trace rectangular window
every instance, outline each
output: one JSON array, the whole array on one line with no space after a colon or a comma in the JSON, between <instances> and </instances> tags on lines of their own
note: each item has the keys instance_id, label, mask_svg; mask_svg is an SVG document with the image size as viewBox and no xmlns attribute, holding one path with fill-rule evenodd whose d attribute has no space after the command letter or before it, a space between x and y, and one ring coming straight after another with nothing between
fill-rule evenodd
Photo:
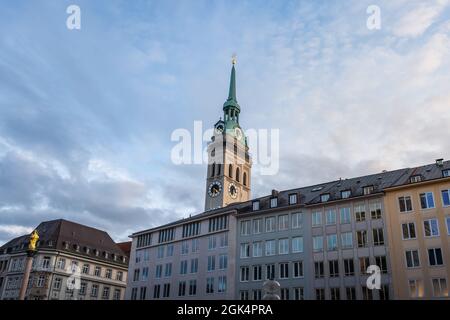
<instances>
[{"instance_id":1,"label":"rectangular window","mask_svg":"<svg viewBox=\"0 0 450 320\"><path fill-rule=\"evenodd\" d=\"M323 278L324 276L324 265L323 261L319 261L321 262L316 262L314 263L315 269L315 278Z\"/></svg>"},{"instance_id":2,"label":"rectangular window","mask_svg":"<svg viewBox=\"0 0 450 320\"><path fill-rule=\"evenodd\" d=\"M139 281L140 275L140 270L139 268L134 270L134 274L133 281Z\"/></svg>"},{"instance_id":3,"label":"rectangular window","mask_svg":"<svg viewBox=\"0 0 450 320\"><path fill-rule=\"evenodd\" d=\"M271 256L276 254L276 240L268 240L266 241L265 242L265 255L267 256Z\"/></svg>"},{"instance_id":4,"label":"rectangular window","mask_svg":"<svg viewBox=\"0 0 450 320\"><path fill-rule=\"evenodd\" d=\"M362 222L366 220L366 218L365 205L363 204L357 204L359 205L355 205L354 210L355 218L356 222Z\"/></svg>"},{"instance_id":5,"label":"rectangular window","mask_svg":"<svg viewBox=\"0 0 450 320\"><path fill-rule=\"evenodd\" d=\"M227 260L228 262L227 255L225 254L221 254L223 255L219 255L219 268L220 270L224 270L227 269Z\"/></svg>"},{"instance_id":6,"label":"rectangular window","mask_svg":"<svg viewBox=\"0 0 450 320\"><path fill-rule=\"evenodd\" d=\"M362 231L357 231L357 240L358 248L367 247L368 244L367 239L367 231L365 230L360 230Z\"/></svg>"},{"instance_id":7,"label":"rectangular window","mask_svg":"<svg viewBox=\"0 0 450 320\"><path fill-rule=\"evenodd\" d=\"M399 208L400 212L408 212L412 211L412 204L411 197L409 196L403 196L405 197L400 197L398 198L399 204Z\"/></svg>"},{"instance_id":8,"label":"rectangular window","mask_svg":"<svg viewBox=\"0 0 450 320\"><path fill-rule=\"evenodd\" d=\"M79 293L80 295L84 295L86 294L87 286L87 282L81 282L80 285Z\"/></svg>"},{"instance_id":9,"label":"rectangular window","mask_svg":"<svg viewBox=\"0 0 450 320\"><path fill-rule=\"evenodd\" d=\"M302 228L303 222L303 214L301 213L292 213L291 216L291 225L292 229Z\"/></svg>"},{"instance_id":10,"label":"rectangular window","mask_svg":"<svg viewBox=\"0 0 450 320\"><path fill-rule=\"evenodd\" d=\"M276 222L275 217L268 217L265 219L266 225L266 232L274 232L276 227Z\"/></svg>"},{"instance_id":11,"label":"rectangular window","mask_svg":"<svg viewBox=\"0 0 450 320\"><path fill-rule=\"evenodd\" d=\"M243 258L249 258L250 256L250 244L248 243L242 243L240 246L240 257Z\"/></svg>"},{"instance_id":12,"label":"rectangular window","mask_svg":"<svg viewBox=\"0 0 450 320\"><path fill-rule=\"evenodd\" d=\"M447 169L442 171L442 176L445 177L450 177L450 169Z\"/></svg>"},{"instance_id":13,"label":"rectangular window","mask_svg":"<svg viewBox=\"0 0 450 320\"><path fill-rule=\"evenodd\" d=\"M281 279L285 279L289 278L289 263L280 263L279 266L279 278Z\"/></svg>"},{"instance_id":14,"label":"rectangular window","mask_svg":"<svg viewBox=\"0 0 450 320\"><path fill-rule=\"evenodd\" d=\"M165 277L170 277L172 274L172 263L166 263L165 266Z\"/></svg>"},{"instance_id":15,"label":"rectangular window","mask_svg":"<svg viewBox=\"0 0 450 320\"><path fill-rule=\"evenodd\" d=\"M389 285L382 285L380 289L379 294L380 300L389 300Z\"/></svg>"},{"instance_id":16,"label":"rectangular window","mask_svg":"<svg viewBox=\"0 0 450 320\"><path fill-rule=\"evenodd\" d=\"M50 257L46 256L45 256L42 261L42 268L45 269L49 269L50 265Z\"/></svg>"},{"instance_id":17,"label":"rectangular window","mask_svg":"<svg viewBox=\"0 0 450 320\"><path fill-rule=\"evenodd\" d=\"M214 271L215 269L215 256L208 256L207 269L208 272Z\"/></svg>"},{"instance_id":18,"label":"rectangular window","mask_svg":"<svg viewBox=\"0 0 450 320\"><path fill-rule=\"evenodd\" d=\"M437 219L429 219L424 221L424 229L425 237L432 237L439 236L439 232L438 221Z\"/></svg>"},{"instance_id":19,"label":"rectangular window","mask_svg":"<svg viewBox=\"0 0 450 320\"><path fill-rule=\"evenodd\" d=\"M196 239L192 239L191 246L192 244L192 253L195 253L199 251L199 240L197 237ZM227 235L226 232L225 235ZM168 248L169 250L169 247Z\"/></svg>"},{"instance_id":20,"label":"rectangular window","mask_svg":"<svg viewBox=\"0 0 450 320\"><path fill-rule=\"evenodd\" d=\"M168 245L167 246L167 257L169 257L173 256L174 250L174 245L172 244Z\"/></svg>"},{"instance_id":21,"label":"rectangular window","mask_svg":"<svg viewBox=\"0 0 450 320\"><path fill-rule=\"evenodd\" d=\"M249 280L249 276L250 268L248 266L244 266L240 268L240 281L243 282L248 282Z\"/></svg>"},{"instance_id":22,"label":"rectangular window","mask_svg":"<svg viewBox=\"0 0 450 320\"><path fill-rule=\"evenodd\" d=\"M110 279L112 278L112 269L106 269L105 276L105 278Z\"/></svg>"},{"instance_id":23,"label":"rectangular window","mask_svg":"<svg viewBox=\"0 0 450 320\"><path fill-rule=\"evenodd\" d=\"M116 280L119 281L123 281L123 273L122 271L118 271L116 274Z\"/></svg>"},{"instance_id":24,"label":"rectangular window","mask_svg":"<svg viewBox=\"0 0 450 320\"><path fill-rule=\"evenodd\" d=\"M149 269L148 267L144 267L142 270L142 275L141 280L144 281L148 280L149 273Z\"/></svg>"},{"instance_id":25,"label":"rectangular window","mask_svg":"<svg viewBox=\"0 0 450 320\"><path fill-rule=\"evenodd\" d=\"M208 241L208 250L214 250L216 247L216 237L214 236L209 236Z\"/></svg>"},{"instance_id":26,"label":"rectangular window","mask_svg":"<svg viewBox=\"0 0 450 320\"><path fill-rule=\"evenodd\" d=\"M414 183L421 182L422 180L422 176L420 175L413 175L415 176L411 176L410 179L410 183Z\"/></svg>"},{"instance_id":27,"label":"rectangular window","mask_svg":"<svg viewBox=\"0 0 450 320\"><path fill-rule=\"evenodd\" d=\"M106 300L109 299L110 292L110 288L108 287L104 287L103 290L102 299Z\"/></svg>"},{"instance_id":28,"label":"rectangular window","mask_svg":"<svg viewBox=\"0 0 450 320\"><path fill-rule=\"evenodd\" d=\"M345 191L341 191L341 198L344 199L349 198L351 195L351 190L343 190Z\"/></svg>"},{"instance_id":29,"label":"rectangular window","mask_svg":"<svg viewBox=\"0 0 450 320\"><path fill-rule=\"evenodd\" d=\"M253 296L253 300L262 300L262 290L258 289L254 289L253 291L252 289Z\"/></svg>"},{"instance_id":30,"label":"rectangular window","mask_svg":"<svg viewBox=\"0 0 450 320\"><path fill-rule=\"evenodd\" d=\"M403 240L417 239L416 238L416 236L415 223L411 222L412 223L403 223L402 226L402 236Z\"/></svg>"},{"instance_id":31,"label":"rectangular window","mask_svg":"<svg viewBox=\"0 0 450 320\"><path fill-rule=\"evenodd\" d=\"M161 265L156 265L155 273L155 277L157 278L161 278L162 276L162 270L163 266Z\"/></svg>"},{"instance_id":32,"label":"rectangular window","mask_svg":"<svg viewBox=\"0 0 450 320\"><path fill-rule=\"evenodd\" d=\"M182 260L180 263L180 274L187 274L188 266L188 261L186 260Z\"/></svg>"},{"instance_id":33,"label":"rectangular window","mask_svg":"<svg viewBox=\"0 0 450 320\"><path fill-rule=\"evenodd\" d=\"M89 266L88 264L84 264L82 270L82 274L89 274Z\"/></svg>"},{"instance_id":34,"label":"rectangular window","mask_svg":"<svg viewBox=\"0 0 450 320\"><path fill-rule=\"evenodd\" d=\"M153 296L154 299L160 298L160 293L161 285L157 284L158 285L154 285Z\"/></svg>"},{"instance_id":35,"label":"rectangular window","mask_svg":"<svg viewBox=\"0 0 450 320\"><path fill-rule=\"evenodd\" d=\"M302 287L296 287L298 288L294 288L294 300L304 300L304 288Z\"/></svg>"},{"instance_id":36,"label":"rectangular window","mask_svg":"<svg viewBox=\"0 0 450 320\"><path fill-rule=\"evenodd\" d=\"M251 221L249 220L244 220L246 221L241 221L241 235L243 236L250 235L251 233Z\"/></svg>"},{"instance_id":37,"label":"rectangular window","mask_svg":"<svg viewBox=\"0 0 450 320\"><path fill-rule=\"evenodd\" d=\"M256 242L254 242L253 245L253 257L261 257L262 255L262 242L260 241Z\"/></svg>"},{"instance_id":38,"label":"rectangular window","mask_svg":"<svg viewBox=\"0 0 450 320\"><path fill-rule=\"evenodd\" d=\"M60 290L61 288L62 279L60 278L55 278L54 282L53 287L55 290Z\"/></svg>"},{"instance_id":39,"label":"rectangular window","mask_svg":"<svg viewBox=\"0 0 450 320\"><path fill-rule=\"evenodd\" d=\"M323 194L320 196L321 202L325 202L329 201L330 197L330 194Z\"/></svg>"},{"instance_id":40,"label":"rectangular window","mask_svg":"<svg viewBox=\"0 0 450 320\"><path fill-rule=\"evenodd\" d=\"M280 289L280 296L281 300L289 300L289 288L284 288Z\"/></svg>"},{"instance_id":41,"label":"rectangular window","mask_svg":"<svg viewBox=\"0 0 450 320\"><path fill-rule=\"evenodd\" d=\"M372 184L371 186L367 186L363 188L363 194L366 195L371 195L369 194L373 193L374 189L374 187Z\"/></svg>"},{"instance_id":42,"label":"rectangular window","mask_svg":"<svg viewBox=\"0 0 450 320\"><path fill-rule=\"evenodd\" d=\"M346 287L346 296L347 300L356 300L356 288L354 287Z\"/></svg>"},{"instance_id":43,"label":"rectangular window","mask_svg":"<svg viewBox=\"0 0 450 320\"><path fill-rule=\"evenodd\" d=\"M191 259L191 262L190 273L197 273L198 271L198 258L194 258L196 259Z\"/></svg>"},{"instance_id":44,"label":"rectangular window","mask_svg":"<svg viewBox=\"0 0 450 320\"><path fill-rule=\"evenodd\" d=\"M344 275L347 276L354 276L355 273L354 268L354 260L352 259L345 259L343 260L344 264Z\"/></svg>"},{"instance_id":45,"label":"rectangular window","mask_svg":"<svg viewBox=\"0 0 450 320\"><path fill-rule=\"evenodd\" d=\"M270 280L268 279L274 280L275 278L275 265L273 264L269 264L267 265L266 266L266 280Z\"/></svg>"},{"instance_id":46,"label":"rectangular window","mask_svg":"<svg viewBox=\"0 0 450 320\"><path fill-rule=\"evenodd\" d=\"M255 234L259 234L263 232L263 221L260 217L259 219L254 219L253 222L253 233Z\"/></svg>"},{"instance_id":47,"label":"rectangular window","mask_svg":"<svg viewBox=\"0 0 450 320\"><path fill-rule=\"evenodd\" d=\"M240 300L249 300L249 294L248 290L244 290L240 291Z\"/></svg>"},{"instance_id":48,"label":"rectangular window","mask_svg":"<svg viewBox=\"0 0 450 320\"><path fill-rule=\"evenodd\" d=\"M113 300L120 300L121 296L121 290L119 289L115 289L114 292L113 296Z\"/></svg>"},{"instance_id":49,"label":"rectangular window","mask_svg":"<svg viewBox=\"0 0 450 320\"><path fill-rule=\"evenodd\" d=\"M362 290L363 300L373 300L373 294L372 290L365 286L362 286Z\"/></svg>"},{"instance_id":50,"label":"rectangular window","mask_svg":"<svg viewBox=\"0 0 450 320\"><path fill-rule=\"evenodd\" d=\"M360 274L366 274L368 268L370 264L369 257L360 257L359 260Z\"/></svg>"},{"instance_id":51,"label":"rectangular window","mask_svg":"<svg viewBox=\"0 0 450 320\"><path fill-rule=\"evenodd\" d=\"M189 293L188 291L189 296L195 296L196 294L197 284L196 280L190 280L189 283Z\"/></svg>"},{"instance_id":52,"label":"rectangular window","mask_svg":"<svg viewBox=\"0 0 450 320\"><path fill-rule=\"evenodd\" d=\"M418 298L419 296L419 292L420 282L419 280L411 279L408 281L409 287L410 297L413 298Z\"/></svg>"},{"instance_id":53,"label":"rectangular window","mask_svg":"<svg viewBox=\"0 0 450 320\"><path fill-rule=\"evenodd\" d=\"M347 208L340 208L340 223L342 224L351 223L351 217L350 208L346 207Z\"/></svg>"},{"instance_id":54,"label":"rectangular window","mask_svg":"<svg viewBox=\"0 0 450 320\"><path fill-rule=\"evenodd\" d=\"M434 278L433 280L432 278L433 292L434 297L448 297L448 292L447 283L445 278Z\"/></svg>"},{"instance_id":55,"label":"rectangular window","mask_svg":"<svg viewBox=\"0 0 450 320\"><path fill-rule=\"evenodd\" d=\"M352 236L353 236L352 232L344 232L346 233L341 233L341 244L343 249L352 248L353 246L353 240Z\"/></svg>"},{"instance_id":56,"label":"rectangular window","mask_svg":"<svg viewBox=\"0 0 450 320\"><path fill-rule=\"evenodd\" d=\"M278 202L278 198L274 197L276 198L271 198L270 201L270 208L274 208L277 207Z\"/></svg>"},{"instance_id":57,"label":"rectangular window","mask_svg":"<svg viewBox=\"0 0 450 320\"><path fill-rule=\"evenodd\" d=\"M257 265L253 266L253 279L254 281L258 281L262 280L262 266L260 265Z\"/></svg>"},{"instance_id":58,"label":"rectangular window","mask_svg":"<svg viewBox=\"0 0 450 320\"><path fill-rule=\"evenodd\" d=\"M185 241L182 241L181 246L181 254L184 255L188 254L189 250L189 244L187 240L183 240ZM158 258L160 255L160 248L162 247L158 248ZM164 249L163 247L162 249Z\"/></svg>"},{"instance_id":59,"label":"rectangular window","mask_svg":"<svg viewBox=\"0 0 450 320\"><path fill-rule=\"evenodd\" d=\"M330 296L331 300L340 300L340 288L330 288Z\"/></svg>"},{"instance_id":60,"label":"rectangular window","mask_svg":"<svg viewBox=\"0 0 450 320\"><path fill-rule=\"evenodd\" d=\"M373 245L376 246L383 246L385 242L384 241L384 236L383 229L381 228L376 228L372 230L373 240Z\"/></svg>"},{"instance_id":61,"label":"rectangular window","mask_svg":"<svg viewBox=\"0 0 450 320\"><path fill-rule=\"evenodd\" d=\"M447 234L450 235L450 216L448 217L446 217Z\"/></svg>"},{"instance_id":62,"label":"rectangular window","mask_svg":"<svg viewBox=\"0 0 450 320\"><path fill-rule=\"evenodd\" d=\"M409 250L405 252L406 260L406 264L407 268L411 268L418 267L420 266L420 262L419 257L418 250Z\"/></svg>"},{"instance_id":63,"label":"rectangular window","mask_svg":"<svg viewBox=\"0 0 450 320\"><path fill-rule=\"evenodd\" d=\"M331 209L326 211L326 223L327 225L331 225L336 224L336 211L333 209Z\"/></svg>"},{"instance_id":64,"label":"rectangular window","mask_svg":"<svg viewBox=\"0 0 450 320\"><path fill-rule=\"evenodd\" d=\"M279 231L284 230L288 230L289 228L289 215L285 214L287 215L282 215L278 216L278 229Z\"/></svg>"},{"instance_id":65,"label":"rectangular window","mask_svg":"<svg viewBox=\"0 0 450 320\"><path fill-rule=\"evenodd\" d=\"M322 213L321 211L317 211L312 213L312 226L318 226L322 225Z\"/></svg>"},{"instance_id":66,"label":"rectangular window","mask_svg":"<svg viewBox=\"0 0 450 320\"><path fill-rule=\"evenodd\" d=\"M91 288L91 296L93 297L97 297L98 295L98 287L99 289L98 285L94 284L93 284Z\"/></svg>"},{"instance_id":67,"label":"rectangular window","mask_svg":"<svg viewBox=\"0 0 450 320\"><path fill-rule=\"evenodd\" d=\"M289 197L289 204L292 205L297 203L297 194L290 194Z\"/></svg>"},{"instance_id":68,"label":"rectangular window","mask_svg":"<svg viewBox=\"0 0 450 320\"><path fill-rule=\"evenodd\" d=\"M228 225L228 216L226 215L221 215L223 216L214 217L209 219L209 223L208 232L213 232L227 229Z\"/></svg>"},{"instance_id":69,"label":"rectangular window","mask_svg":"<svg viewBox=\"0 0 450 320\"><path fill-rule=\"evenodd\" d=\"M435 208L433 192L427 192L425 193L421 193L420 196L421 209L426 209Z\"/></svg>"},{"instance_id":70,"label":"rectangular window","mask_svg":"<svg viewBox=\"0 0 450 320\"><path fill-rule=\"evenodd\" d=\"M323 288L316 288L315 290L316 296L316 300L325 300L325 289Z\"/></svg>"},{"instance_id":71,"label":"rectangular window","mask_svg":"<svg viewBox=\"0 0 450 320\"><path fill-rule=\"evenodd\" d=\"M443 190L441 191L442 195L442 199L443 205L445 207L450 206L450 190Z\"/></svg>"},{"instance_id":72,"label":"rectangular window","mask_svg":"<svg viewBox=\"0 0 450 320\"><path fill-rule=\"evenodd\" d=\"M279 242L279 254L289 254L289 239L285 238L287 239L279 239L278 244Z\"/></svg>"},{"instance_id":73,"label":"rectangular window","mask_svg":"<svg viewBox=\"0 0 450 320\"><path fill-rule=\"evenodd\" d=\"M186 281L180 281L179 284L178 296L185 296L186 294Z\"/></svg>"},{"instance_id":74,"label":"rectangular window","mask_svg":"<svg viewBox=\"0 0 450 320\"><path fill-rule=\"evenodd\" d=\"M296 237L292 238L292 252L295 253L303 252L303 237Z\"/></svg>"},{"instance_id":75,"label":"rectangular window","mask_svg":"<svg viewBox=\"0 0 450 320\"><path fill-rule=\"evenodd\" d=\"M379 201L374 202L370 203L370 205L371 219L375 220L377 219L381 219L382 217L381 202Z\"/></svg>"},{"instance_id":76,"label":"rectangular window","mask_svg":"<svg viewBox=\"0 0 450 320\"><path fill-rule=\"evenodd\" d=\"M329 261L329 269L330 277L339 277L339 265L338 260L331 260L333 261Z\"/></svg>"},{"instance_id":77,"label":"rectangular window","mask_svg":"<svg viewBox=\"0 0 450 320\"><path fill-rule=\"evenodd\" d=\"M438 266L443 265L443 261L442 252L441 248L431 248L433 249L428 249L429 263L430 266Z\"/></svg>"},{"instance_id":78,"label":"rectangular window","mask_svg":"<svg viewBox=\"0 0 450 320\"><path fill-rule=\"evenodd\" d=\"M252 207L253 211L256 211L260 209L260 202L258 201L253 201L252 203Z\"/></svg>"},{"instance_id":79,"label":"rectangular window","mask_svg":"<svg viewBox=\"0 0 450 320\"><path fill-rule=\"evenodd\" d=\"M206 292L207 294L211 294L214 293L214 278L212 277L208 277L210 278L207 278L206 288Z\"/></svg>"},{"instance_id":80,"label":"rectangular window","mask_svg":"<svg viewBox=\"0 0 450 320\"><path fill-rule=\"evenodd\" d=\"M195 236L200 234L201 224L201 222L191 222L193 223L184 224L182 228L182 238L190 237Z\"/></svg>"},{"instance_id":81,"label":"rectangular window","mask_svg":"<svg viewBox=\"0 0 450 320\"><path fill-rule=\"evenodd\" d=\"M304 276L303 271L303 262L301 261L296 261L294 262L293 263L293 277L296 278L300 278Z\"/></svg>"},{"instance_id":82,"label":"rectangular window","mask_svg":"<svg viewBox=\"0 0 450 320\"><path fill-rule=\"evenodd\" d=\"M223 293L226 292L227 286L227 277L225 276L219 276L218 279L218 291L219 293Z\"/></svg>"},{"instance_id":83,"label":"rectangular window","mask_svg":"<svg viewBox=\"0 0 450 320\"><path fill-rule=\"evenodd\" d=\"M336 234L332 234L327 236L327 250L329 251L333 251L337 250L337 236Z\"/></svg>"},{"instance_id":84,"label":"rectangular window","mask_svg":"<svg viewBox=\"0 0 450 320\"><path fill-rule=\"evenodd\" d=\"M381 273L387 273L387 263L386 256L378 256L374 258L376 259L375 260L376 264L380 269Z\"/></svg>"},{"instance_id":85,"label":"rectangular window","mask_svg":"<svg viewBox=\"0 0 450 320\"><path fill-rule=\"evenodd\" d=\"M314 237L313 238L313 251L315 252L319 252L323 251L323 236L316 236Z\"/></svg>"}]
</instances>

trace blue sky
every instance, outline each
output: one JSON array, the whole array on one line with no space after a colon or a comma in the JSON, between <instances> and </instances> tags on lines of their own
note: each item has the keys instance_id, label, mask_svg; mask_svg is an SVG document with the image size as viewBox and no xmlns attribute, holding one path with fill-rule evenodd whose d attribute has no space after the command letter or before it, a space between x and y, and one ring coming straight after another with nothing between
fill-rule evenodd
<instances>
[{"instance_id":1,"label":"blue sky","mask_svg":"<svg viewBox=\"0 0 450 320\"><path fill-rule=\"evenodd\" d=\"M117 240L125 240L133 232L203 211L206 167L199 165L173 165L170 159L171 133L178 128L192 129L194 120L202 120L205 127L213 125L222 114L221 107L227 96L231 54L237 53L237 96L242 109L241 124L244 128L280 129L280 172L274 176L261 176L257 165L252 172L253 196L268 194L272 188L287 189L336 179L429 163L440 157L450 158L449 122L450 118L450 12L449 1L122 1L2 1L0 13L0 244L35 227L40 221L65 218L107 230ZM81 9L81 30L67 30L66 25L66 7L76 3ZM366 9L373 3L381 8L381 30L368 30Z\"/></svg>"}]
</instances>

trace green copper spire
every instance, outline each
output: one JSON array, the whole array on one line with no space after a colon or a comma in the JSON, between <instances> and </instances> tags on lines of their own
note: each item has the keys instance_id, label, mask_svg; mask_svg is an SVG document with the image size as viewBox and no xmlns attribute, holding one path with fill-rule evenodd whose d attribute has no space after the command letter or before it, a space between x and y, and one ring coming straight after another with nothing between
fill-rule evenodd
<instances>
[{"instance_id":1,"label":"green copper spire","mask_svg":"<svg viewBox=\"0 0 450 320\"><path fill-rule=\"evenodd\" d=\"M236 93L236 87L235 70L236 58L237 57L233 56L232 61L232 67L230 79L229 94L227 101L225 102L223 106L224 110L229 108L232 107L236 108L239 112L240 111L240 107L237 102Z\"/></svg>"}]
</instances>

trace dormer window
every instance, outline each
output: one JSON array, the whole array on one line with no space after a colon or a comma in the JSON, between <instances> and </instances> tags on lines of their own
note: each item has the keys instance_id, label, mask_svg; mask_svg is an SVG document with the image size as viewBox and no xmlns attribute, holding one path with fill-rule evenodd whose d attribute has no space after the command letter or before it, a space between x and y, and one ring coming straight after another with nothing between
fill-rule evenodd
<instances>
[{"instance_id":1,"label":"dormer window","mask_svg":"<svg viewBox=\"0 0 450 320\"><path fill-rule=\"evenodd\" d=\"M293 193L295 194L290 194L289 197L289 204L292 205L297 203L297 194Z\"/></svg>"},{"instance_id":2,"label":"dormer window","mask_svg":"<svg viewBox=\"0 0 450 320\"><path fill-rule=\"evenodd\" d=\"M260 209L260 202L258 201L253 201L252 203L252 207L253 211L256 211Z\"/></svg>"},{"instance_id":3,"label":"dormer window","mask_svg":"<svg viewBox=\"0 0 450 320\"><path fill-rule=\"evenodd\" d=\"M73 246L74 250L78 252L80 247L78 246L80 245L74 244Z\"/></svg>"},{"instance_id":4,"label":"dormer window","mask_svg":"<svg viewBox=\"0 0 450 320\"><path fill-rule=\"evenodd\" d=\"M450 169L446 169L448 170L443 170L442 172L442 176L445 177L450 177Z\"/></svg>"},{"instance_id":5,"label":"dormer window","mask_svg":"<svg viewBox=\"0 0 450 320\"><path fill-rule=\"evenodd\" d=\"M69 248L69 243L65 242L63 244L65 249L68 250Z\"/></svg>"},{"instance_id":6,"label":"dormer window","mask_svg":"<svg viewBox=\"0 0 450 320\"><path fill-rule=\"evenodd\" d=\"M343 190L345 191L341 191L341 198L344 199L349 198L351 195L351 190Z\"/></svg>"},{"instance_id":7,"label":"dormer window","mask_svg":"<svg viewBox=\"0 0 450 320\"><path fill-rule=\"evenodd\" d=\"M278 203L278 198L276 197L272 198L270 200L270 208L274 208L277 207Z\"/></svg>"},{"instance_id":8,"label":"dormer window","mask_svg":"<svg viewBox=\"0 0 450 320\"><path fill-rule=\"evenodd\" d=\"M53 246L53 241L51 240L48 241L48 246L51 247Z\"/></svg>"},{"instance_id":9,"label":"dormer window","mask_svg":"<svg viewBox=\"0 0 450 320\"><path fill-rule=\"evenodd\" d=\"M328 192L327 194L323 194L320 196L321 202L325 202L329 201L330 197L330 195Z\"/></svg>"},{"instance_id":10,"label":"dormer window","mask_svg":"<svg viewBox=\"0 0 450 320\"><path fill-rule=\"evenodd\" d=\"M410 179L410 183L414 183L421 182L422 180L422 179L421 175L413 175L415 176L411 176Z\"/></svg>"},{"instance_id":11,"label":"dormer window","mask_svg":"<svg viewBox=\"0 0 450 320\"><path fill-rule=\"evenodd\" d=\"M366 195L372 194L374 190L374 186L372 184L371 186L367 186L363 188L363 194Z\"/></svg>"}]
</instances>

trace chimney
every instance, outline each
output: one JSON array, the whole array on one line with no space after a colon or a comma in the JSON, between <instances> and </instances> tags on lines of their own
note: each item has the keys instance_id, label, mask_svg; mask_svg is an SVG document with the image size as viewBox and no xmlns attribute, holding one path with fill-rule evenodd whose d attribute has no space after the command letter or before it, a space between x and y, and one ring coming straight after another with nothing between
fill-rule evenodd
<instances>
[{"instance_id":1,"label":"chimney","mask_svg":"<svg viewBox=\"0 0 450 320\"><path fill-rule=\"evenodd\" d=\"M274 189L272 189L272 197L277 197L278 195L278 191Z\"/></svg>"},{"instance_id":2,"label":"chimney","mask_svg":"<svg viewBox=\"0 0 450 320\"><path fill-rule=\"evenodd\" d=\"M442 158L440 159L436 159L436 164L438 167L442 167L443 165L443 163L444 159Z\"/></svg>"}]
</instances>

